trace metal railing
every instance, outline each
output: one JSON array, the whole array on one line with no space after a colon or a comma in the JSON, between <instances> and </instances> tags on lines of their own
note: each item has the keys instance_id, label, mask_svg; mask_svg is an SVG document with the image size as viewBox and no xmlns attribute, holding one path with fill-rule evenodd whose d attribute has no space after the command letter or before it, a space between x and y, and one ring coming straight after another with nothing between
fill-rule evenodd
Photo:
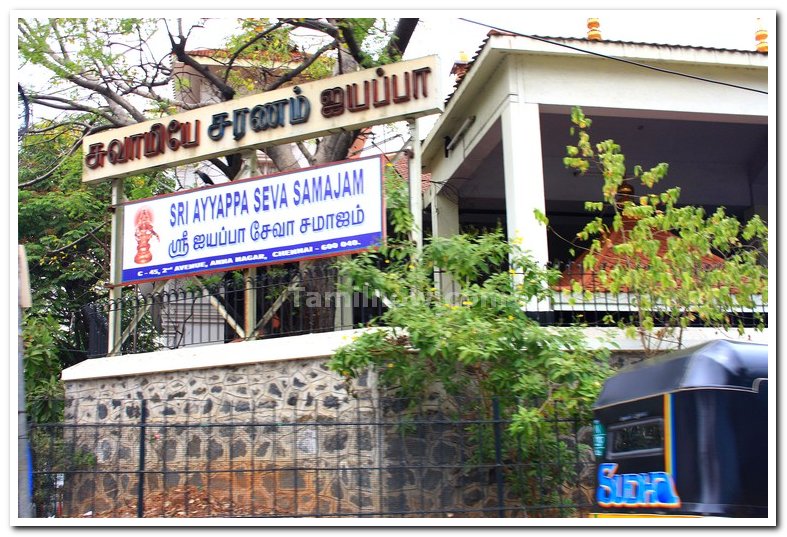
<instances>
[{"instance_id":1,"label":"metal railing","mask_svg":"<svg viewBox=\"0 0 787 537\"><path fill-rule=\"evenodd\" d=\"M383 301L379 297L358 293L345 293L340 290L338 270L329 268L267 270L252 278L242 277L238 272L222 277L171 280L163 285L129 287L119 300L89 304L74 315L82 317L83 322L72 324L89 327L88 347L84 351L87 358L155 351L194 345L217 344L350 329L369 322L383 311ZM110 350L107 323L110 311L120 312L122 334L116 348ZM254 317L250 322L249 310Z\"/></svg>"},{"instance_id":2,"label":"metal railing","mask_svg":"<svg viewBox=\"0 0 787 537\"><path fill-rule=\"evenodd\" d=\"M213 403L211 412L203 413L207 400L66 400L64 423L32 425L30 432L33 463L33 495L36 517L575 517L586 514L592 501L594 463L590 443L592 435L586 421L574 416L559 417L558 406L530 436L514 436L509 429L513 400L495 397L487 399L442 397L412 406L412 401L384 398L351 398L339 404L325 397L308 408L290 408L281 400L260 401L240 408L236 400ZM233 409L226 414L217 410L227 403ZM178 405L178 413L165 411Z\"/></svg>"},{"instance_id":3,"label":"metal railing","mask_svg":"<svg viewBox=\"0 0 787 537\"><path fill-rule=\"evenodd\" d=\"M638 301L642 299L625 287L613 293L599 278L599 273L613 267L601 265L592 271L586 270L581 263L555 263L550 267L560 272L561 278L553 288L553 293L547 309L540 308L536 316L545 324L560 326L579 324L590 326L616 326L620 321L633 322L636 318L639 310ZM755 328L768 325L768 306L761 295L751 296L751 305L737 305L727 311L728 323L731 327ZM669 308L652 297L646 297L655 303L648 310L652 315L656 326L665 326L670 320ZM688 326L703 326L698 315ZM695 312L690 305L682 308L686 314ZM573 282L578 282L581 292L575 292Z\"/></svg>"},{"instance_id":4,"label":"metal railing","mask_svg":"<svg viewBox=\"0 0 787 537\"><path fill-rule=\"evenodd\" d=\"M120 300L88 304L73 315L80 320L72 326L87 327L88 333L70 339L88 342L87 348L73 350L87 358L155 351L194 345L218 344L349 329L364 326L385 311L386 299L371 291L350 293L341 292L338 270L330 268L265 270L251 280L234 273L229 276L187 280L176 280L148 289L141 286L128 288ZM592 285L595 279L578 264L552 266L562 272L562 282L579 281L585 284L583 293L573 293L569 284L556 286L548 300L532 301L526 308L529 315L543 324L551 326L568 326L578 324L589 326L615 326L618 322L632 319L637 315L636 297L628 292L612 292ZM756 327L768 323L768 307L760 297L753 297L754 307L738 307L728 313L731 326ZM122 334L116 349L108 349L107 322L110 310L121 311ZM436 283L446 296L461 295L450 278L436 273ZM247 303L252 303L253 321L248 320ZM656 325L664 321L655 315Z\"/></svg>"}]
</instances>

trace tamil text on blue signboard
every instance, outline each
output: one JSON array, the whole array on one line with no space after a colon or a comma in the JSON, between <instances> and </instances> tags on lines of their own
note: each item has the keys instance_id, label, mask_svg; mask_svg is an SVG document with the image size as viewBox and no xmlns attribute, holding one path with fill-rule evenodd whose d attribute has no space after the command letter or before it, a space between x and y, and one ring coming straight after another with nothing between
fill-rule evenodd
<instances>
[{"instance_id":1,"label":"tamil text on blue signboard","mask_svg":"<svg viewBox=\"0 0 787 537\"><path fill-rule=\"evenodd\" d=\"M380 243L384 236L384 212L381 156L353 160L276 175L245 180L127 203L124 207L124 217L122 284L130 284L160 279L166 279L267 264L283 263L361 251Z\"/></svg>"}]
</instances>

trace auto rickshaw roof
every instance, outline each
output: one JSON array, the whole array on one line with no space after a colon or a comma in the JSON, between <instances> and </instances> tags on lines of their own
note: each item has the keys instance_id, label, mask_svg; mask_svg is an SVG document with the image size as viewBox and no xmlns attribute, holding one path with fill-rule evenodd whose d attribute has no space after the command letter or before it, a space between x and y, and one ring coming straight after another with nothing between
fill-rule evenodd
<instances>
[{"instance_id":1,"label":"auto rickshaw roof","mask_svg":"<svg viewBox=\"0 0 787 537\"><path fill-rule=\"evenodd\" d=\"M756 379L768 378L768 345L722 340L718 340L645 360L637 364L623 368L614 376L607 380L594 406L598 408L629 401L687 389L709 388L728 389L753 389Z\"/></svg>"}]
</instances>

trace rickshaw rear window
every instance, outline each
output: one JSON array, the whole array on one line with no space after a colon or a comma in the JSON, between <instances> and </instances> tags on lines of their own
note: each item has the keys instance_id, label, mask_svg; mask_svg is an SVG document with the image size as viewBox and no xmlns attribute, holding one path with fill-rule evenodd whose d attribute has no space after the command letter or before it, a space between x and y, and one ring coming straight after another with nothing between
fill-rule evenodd
<instances>
[{"instance_id":1,"label":"rickshaw rear window","mask_svg":"<svg viewBox=\"0 0 787 537\"><path fill-rule=\"evenodd\" d=\"M642 421L624 425L610 427L609 433L611 437L610 442L610 455L636 455L654 453L663 449L663 421L659 419Z\"/></svg>"}]
</instances>

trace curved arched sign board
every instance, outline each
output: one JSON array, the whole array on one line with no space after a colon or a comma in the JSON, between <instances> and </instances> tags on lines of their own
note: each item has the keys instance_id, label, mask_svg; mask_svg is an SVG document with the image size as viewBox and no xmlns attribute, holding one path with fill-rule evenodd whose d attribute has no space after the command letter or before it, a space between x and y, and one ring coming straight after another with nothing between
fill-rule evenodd
<instances>
[{"instance_id":1,"label":"curved arched sign board","mask_svg":"<svg viewBox=\"0 0 787 537\"><path fill-rule=\"evenodd\" d=\"M211 105L159 119L111 130L86 137L83 143L83 182L91 182L124 177L148 170L163 169L200 161L252 148L263 149L268 146L315 138L323 135L439 113L442 109L441 94L438 87L438 56L430 56L346 74Z\"/></svg>"}]
</instances>

